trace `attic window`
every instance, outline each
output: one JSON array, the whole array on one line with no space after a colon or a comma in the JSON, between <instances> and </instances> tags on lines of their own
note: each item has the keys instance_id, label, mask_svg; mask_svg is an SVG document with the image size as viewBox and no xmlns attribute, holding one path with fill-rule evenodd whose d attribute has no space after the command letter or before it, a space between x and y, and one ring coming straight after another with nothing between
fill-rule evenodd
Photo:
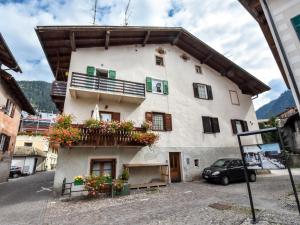
<instances>
[{"instance_id":1,"label":"attic window","mask_svg":"<svg viewBox=\"0 0 300 225\"><path fill-rule=\"evenodd\" d=\"M197 65L195 65L195 69L196 73L201 74L202 74L202 70L201 66Z\"/></svg>"},{"instance_id":2,"label":"attic window","mask_svg":"<svg viewBox=\"0 0 300 225\"><path fill-rule=\"evenodd\" d=\"M156 57L156 65L163 66L164 66L164 64L163 57L157 56Z\"/></svg>"}]
</instances>

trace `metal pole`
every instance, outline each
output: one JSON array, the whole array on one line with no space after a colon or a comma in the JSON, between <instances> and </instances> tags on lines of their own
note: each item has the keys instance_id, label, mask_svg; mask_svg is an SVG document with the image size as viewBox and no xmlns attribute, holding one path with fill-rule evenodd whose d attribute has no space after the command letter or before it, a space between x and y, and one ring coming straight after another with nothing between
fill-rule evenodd
<instances>
[{"instance_id":1,"label":"metal pole","mask_svg":"<svg viewBox=\"0 0 300 225\"><path fill-rule=\"evenodd\" d=\"M284 146L280 128L277 129L277 130L280 141L280 143L281 147L284 152L285 164L287 168L289 175L295 198L299 214L300 214L300 206L297 190L295 186L294 180L291 172L290 166L288 165L287 158L285 152L285 148Z\"/></svg>"},{"instance_id":2,"label":"metal pole","mask_svg":"<svg viewBox=\"0 0 300 225\"><path fill-rule=\"evenodd\" d=\"M250 202L251 209L252 215L252 224L255 224L256 222L256 218L254 206L252 196L251 189L248 176L246 161L245 160L243 154L244 153L243 148L241 142L240 136L238 134L238 140L241 156L243 163L244 171L244 175L246 180L248 193Z\"/></svg>"}]
</instances>

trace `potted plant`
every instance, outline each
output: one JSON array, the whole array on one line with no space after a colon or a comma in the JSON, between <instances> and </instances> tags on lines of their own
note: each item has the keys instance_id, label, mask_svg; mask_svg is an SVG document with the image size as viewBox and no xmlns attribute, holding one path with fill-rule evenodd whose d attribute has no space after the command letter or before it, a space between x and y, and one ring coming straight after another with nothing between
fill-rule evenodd
<instances>
[{"instance_id":1,"label":"potted plant","mask_svg":"<svg viewBox=\"0 0 300 225\"><path fill-rule=\"evenodd\" d=\"M74 184L75 186L79 185L83 185L84 181L84 180L83 176L76 176L74 179Z\"/></svg>"},{"instance_id":2,"label":"potted plant","mask_svg":"<svg viewBox=\"0 0 300 225\"><path fill-rule=\"evenodd\" d=\"M134 143L138 144L151 146L153 144L158 140L159 136L160 135L150 132L146 133L135 133L132 135L132 139Z\"/></svg>"}]
</instances>

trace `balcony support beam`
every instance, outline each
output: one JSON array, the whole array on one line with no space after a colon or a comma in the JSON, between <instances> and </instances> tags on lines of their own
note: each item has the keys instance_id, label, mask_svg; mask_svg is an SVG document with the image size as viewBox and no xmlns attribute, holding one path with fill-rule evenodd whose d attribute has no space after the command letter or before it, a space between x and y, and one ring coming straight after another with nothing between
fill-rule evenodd
<instances>
[{"instance_id":1,"label":"balcony support beam","mask_svg":"<svg viewBox=\"0 0 300 225\"><path fill-rule=\"evenodd\" d=\"M70 42L72 51L76 51L76 46L75 37L75 33L74 32L70 32Z\"/></svg>"},{"instance_id":2,"label":"balcony support beam","mask_svg":"<svg viewBox=\"0 0 300 225\"><path fill-rule=\"evenodd\" d=\"M142 46L144 47L146 44L150 36L151 31L147 31L147 32L144 39Z\"/></svg>"}]
</instances>

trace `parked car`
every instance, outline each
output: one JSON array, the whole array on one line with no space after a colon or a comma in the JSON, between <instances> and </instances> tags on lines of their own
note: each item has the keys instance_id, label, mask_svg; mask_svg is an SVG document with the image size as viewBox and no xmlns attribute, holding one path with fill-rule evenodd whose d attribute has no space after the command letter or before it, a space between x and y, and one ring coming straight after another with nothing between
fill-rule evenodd
<instances>
[{"instance_id":1,"label":"parked car","mask_svg":"<svg viewBox=\"0 0 300 225\"><path fill-rule=\"evenodd\" d=\"M220 159L215 162L211 166L204 169L202 175L203 179L220 183L224 185L228 185L230 182L241 181L245 181L244 169L242 160L241 159L229 158L223 158L225 159ZM251 182L255 182L256 180L256 174L255 170L253 170L247 169L249 180Z\"/></svg>"},{"instance_id":2,"label":"parked car","mask_svg":"<svg viewBox=\"0 0 300 225\"><path fill-rule=\"evenodd\" d=\"M22 168L20 167L15 166L11 166L10 171L10 177L16 178L22 175Z\"/></svg>"}]
</instances>

